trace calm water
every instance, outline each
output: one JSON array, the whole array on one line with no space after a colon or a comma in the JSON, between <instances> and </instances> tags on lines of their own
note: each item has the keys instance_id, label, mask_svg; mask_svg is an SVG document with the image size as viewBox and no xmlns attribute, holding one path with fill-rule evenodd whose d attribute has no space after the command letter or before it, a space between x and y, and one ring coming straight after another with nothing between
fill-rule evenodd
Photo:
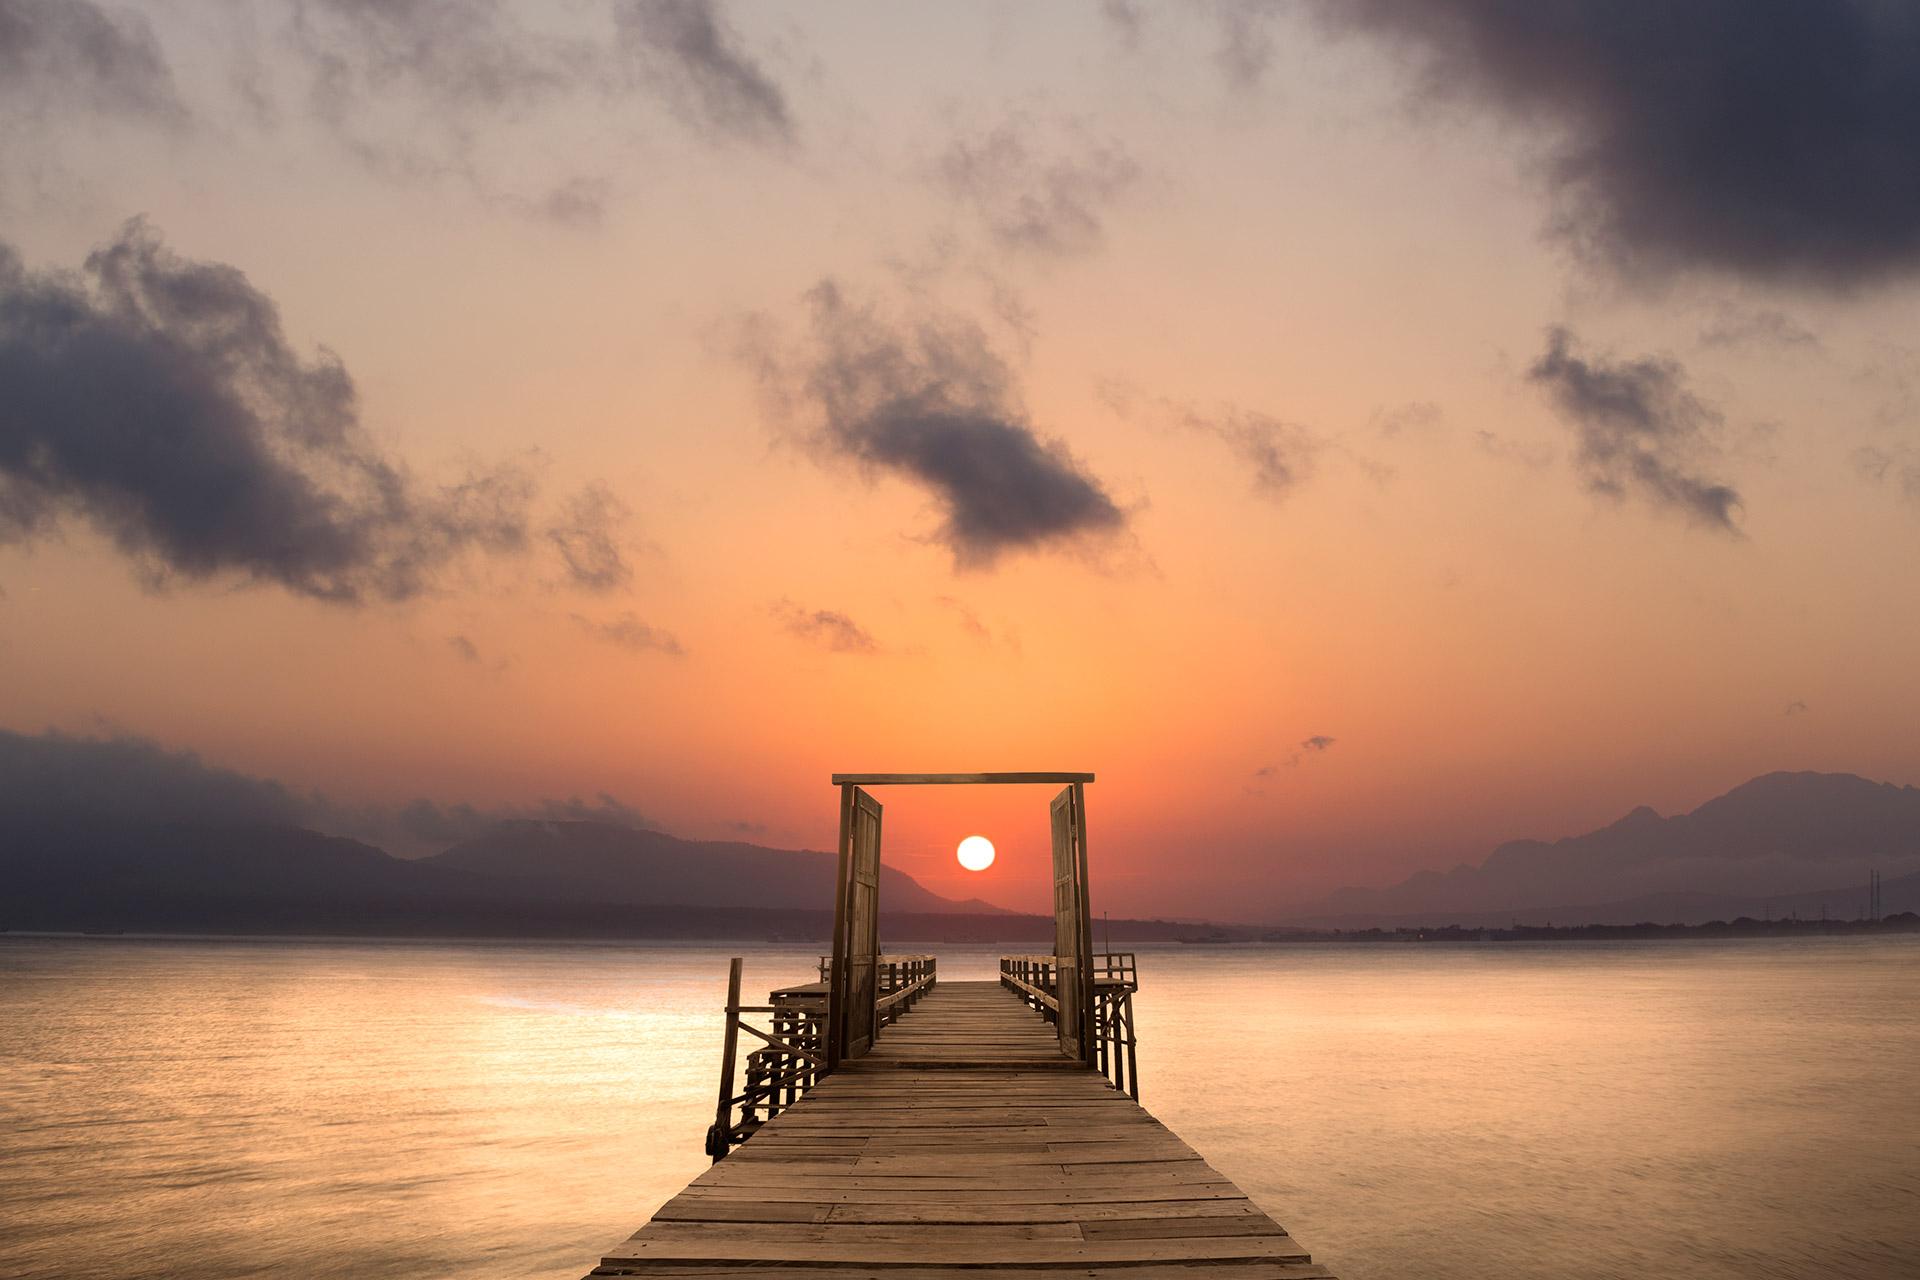
<instances>
[{"instance_id":1,"label":"calm water","mask_svg":"<svg viewBox=\"0 0 1920 1280\"><path fill-rule=\"evenodd\" d=\"M1142 953L1142 1099L1349 1280L1413 1277L1914 1277L1920 1264L1920 939L1444 947L1184 948ZM241 1276L281 1268L304 1277L576 1277L707 1163L699 1148L712 1111L726 955L730 947L0 939L0 1276ZM747 955L753 991L810 977L811 953L757 949ZM942 962L952 977L988 976L989 951L946 947Z\"/></svg>"}]
</instances>

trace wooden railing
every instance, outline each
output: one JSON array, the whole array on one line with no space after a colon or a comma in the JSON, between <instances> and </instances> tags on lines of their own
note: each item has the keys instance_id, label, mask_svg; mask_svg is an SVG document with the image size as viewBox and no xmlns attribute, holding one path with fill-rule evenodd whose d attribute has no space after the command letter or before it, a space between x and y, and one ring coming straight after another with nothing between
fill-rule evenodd
<instances>
[{"instance_id":1,"label":"wooden railing","mask_svg":"<svg viewBox=\"0 0 1920 1280\"><path fill-rule=\"evenodd\" d=\"M1130 996L1139 988L1135 953L1104 952L1091 955L1093 981L1091 1042L1094 1065L1119 1089L1138 1101L1137 1040ZM1049 953L1001 956L1001 982L1050 1022L1058 1022L1058 957Z\"/></svg>"},{"instance_id":2,"label":"wooden railing","mask_svg":"<svg viewBox=\"0 0 1920 1280\"><path fill-rule=\"evenodd\" d=\"M937 973L937 959L930 955L883 956L879 959L876 987L876 1031L893 1023L934 987Z\"/></svg>"},{"instance_id":3,"label":"wooden railing","mask_svg":"<svg viewBox=\"0 0 1920 1280\"><path fill-rule=\"evenodd\" d=\"M725 1030L715 1120L707 1132L706 1151L716 1162L802 1096L825 1072L830 960L823 958L820 981L771 991L766 1006L743 1006L740 1001L743 960L737 957L730 961ZM880 956L876 968L875 1029L892 1024L934 987L937 959L929 955ZM741 1032L762 1042L749 1050L743 1065L737 1057ZM764 1015L767 1030L746 1022L746 1015ZM743 1077L741 1091L734 1093L737 1068Z\"/></svg>"}]
</instances>

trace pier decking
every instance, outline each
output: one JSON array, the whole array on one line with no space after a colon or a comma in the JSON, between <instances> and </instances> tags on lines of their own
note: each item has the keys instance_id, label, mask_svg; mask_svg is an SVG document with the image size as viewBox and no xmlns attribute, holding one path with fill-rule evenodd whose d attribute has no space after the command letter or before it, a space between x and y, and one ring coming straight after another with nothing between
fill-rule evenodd
<instances>
[{"instance_id":1,"label":"pier decking","mask_svg":"<svg viewBox=\"0 0 1920 1280\"><path fill-rule=\"evenodd\" d=\"M840 1065L660 1209L651 1222L607 1256L592 1276L765 1277L769 1272L827 1280L866 1276L900 1280L1045 1274L1056 1277L1119 1274L1137 1280L1204 1275L1247 1280L1329 1276L1277 1224L1160 1122L1082 1061L1063 1054L1054 1028L998 982L941 982L877 1036L870 1052Z\"/></svg>"}]
</instances>

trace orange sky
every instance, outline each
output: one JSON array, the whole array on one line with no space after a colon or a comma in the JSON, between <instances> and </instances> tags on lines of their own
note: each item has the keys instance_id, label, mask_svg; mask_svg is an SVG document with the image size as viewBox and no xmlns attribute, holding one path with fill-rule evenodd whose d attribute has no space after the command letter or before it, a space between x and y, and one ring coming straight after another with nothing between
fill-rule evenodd
<instances>
[{"instance_id":1,"label":"orange sky","mask_svg":"<svg viewBox=\"0 0 1920 1280\"><path fill-rule=\"evenodd\" d=\"M510 102L475 97L435 68L377 66L326 110L310 44L353 32L298 33L270 6L242 29L159 3L136 8L168 67L173 114L52 101L13 134L3 231L29 272L72 271L138 214L180 259L230 264L275 305L293 353L338 355L370 445L427 488L474 467L514 466L534 483L523 551L452 553L405 598L326 601L232 565L203 575L123 553L79 498L33 534L0 542L0 727L139 735L345 802L505 804L608 792L680 835L827 847L834 836L833 770L1087 769L1095 912L1257 918L1326 891L1480 857L1502 838L1575 834L1645 802L1670 813L1767 769L1829 769L1920 782L1920 603L1909 568L1920 531L1913 284L1901 277L1828 289L1711 268L1623 281L1545 234L1550 137L1468 105L1421 110L1404 60L1295 16L1272 19L1259 75L1228 74L1211 18L1147 13L1141 32L1097 6L741 6L712 10L755 91L730 106L649 55L639 79L574 93L533 77ZM841 436L809 385L834 341L805 299L824 280L872 318L860 358L894 342L924 381L929 333L992 353L998 413L1111 499L1119 524L996 545L990 564L957 564L950 495L863 435ZM1670 462L1740 492L1736 527L1714 528L1640 489L1596 493L1573 427L1533 369L1558 324L1595 363L1670 360L1707 414ZM1043 791L887 792L885 857L940 892L1032 907L1045 902ZM612 495L620 581L596 586L569 572L549 531L587 485ZM978 830L1002 847L990 873L960 872L952 844ZM573 20L521 13L547 39L601 39L586 5ZM1294 480L1262 487L1257 444L1284 446ZM540 202L566 189L592 208L557 217ZM253 68L271 103L241 94L235 68Z\"/></svg>"}]
</instances>

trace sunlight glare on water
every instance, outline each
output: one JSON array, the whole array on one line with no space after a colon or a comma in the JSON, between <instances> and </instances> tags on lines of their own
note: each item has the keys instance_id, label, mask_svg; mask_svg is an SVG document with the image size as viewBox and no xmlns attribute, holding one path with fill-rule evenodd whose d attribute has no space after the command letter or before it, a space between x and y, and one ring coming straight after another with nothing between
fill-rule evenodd
<instances>
[{"instance_id":1,"label":"sunlight glare on water","mask_svg":"<svg viewBox=\"0 0 1920 1280\"><path fill-rule=\"evenodd\" d=\"M1347 1280L1472 1276L1886 1279L1920 1274L1920 1011L1920 938L1778 942L1434 946L1168 947L1142 951L1138 1011L1143 1102ZM0 1273L10 1277L243 1276L278 1268L305 1277L577 1277L708 1164L700 1145L713 1108L728 946L4 939L0 950ZM814 978L812 950L746 948L748 993ZM989 977L996 948L937 947L947 977Z\"/></svg>"}]
</instances>

